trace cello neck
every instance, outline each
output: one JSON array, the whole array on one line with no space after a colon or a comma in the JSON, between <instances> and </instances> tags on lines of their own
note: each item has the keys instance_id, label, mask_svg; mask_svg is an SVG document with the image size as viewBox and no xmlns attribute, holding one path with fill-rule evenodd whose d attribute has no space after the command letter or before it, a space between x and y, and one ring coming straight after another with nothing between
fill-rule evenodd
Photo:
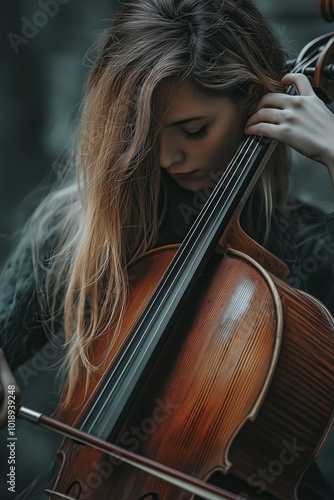
<instances>
[{"instance_id":1,"label":"cello neck","mask_svg":"<svg viewBox=\"0 0 334 500\"><path fill-rule=\"evenodd\" d=\"M233 160L222 176L213 192L180 247L132 332L130 340L125 344L78 426L81 430L106 440L114 434L125 415L127 406L138 391L144 376L167 341L168 335L189 295L209 261L222 234L239 204L244 200L263 169L266 161L276 144L269 139L247 136L243 141Z\"/></svg>"}]
</instances>

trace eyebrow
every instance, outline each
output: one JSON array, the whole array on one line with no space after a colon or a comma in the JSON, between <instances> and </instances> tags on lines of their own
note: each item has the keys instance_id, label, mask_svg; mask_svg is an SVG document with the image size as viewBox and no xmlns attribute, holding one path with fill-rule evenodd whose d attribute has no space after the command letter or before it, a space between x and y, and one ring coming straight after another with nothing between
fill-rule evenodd
<instances>
[{"instance_id":1,"label":"eyebrow","mask_svg":"<svg viewBox=\"0 0 334 500\"><path fill-rule=\"evenodd\" d=\"M177 125L180 125L194 121L203 119L206 117L202 116L197 116L193 117L187 118L173 122L167 125L169 127Z\"/></svg>"}]
</instances>

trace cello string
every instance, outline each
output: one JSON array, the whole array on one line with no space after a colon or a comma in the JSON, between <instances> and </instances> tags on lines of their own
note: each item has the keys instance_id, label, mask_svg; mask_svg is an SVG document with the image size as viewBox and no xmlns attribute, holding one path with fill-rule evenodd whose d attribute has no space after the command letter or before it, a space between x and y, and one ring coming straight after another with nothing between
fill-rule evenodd
<instances>
[{"instance_id":1,"label":"cello string","mask_svg":"<svg viewBox=\"0 0 334 500\"><path fill-rule=\"evenodd\" d=\"M91 416L95 409L102 399L104 392L108 393L103 404L98 413L95 413L95 420L92 424L93 427L99 419L108 402L112 397L117 388L118 383L123 377L124 373L127 369L140 345L142 339L147 336L147 333L150 329L150 325L157 314L153 314L151 321L147 326L139 339L134 336L130 339L125 347L125 352L122 352L117 361L120 363L122 356L128 355L127 365L125 365L122 371L115 376L111 372L107 377L104 384L101 388L98 395L94 401L86 418L86 420ZM172 287L181 270L180 266L176 273L174 271L174 270L178 263L173 261L174 264L171 270L171 274L174 273L174 277L171 285ZM150 303L142 318L147 317L155 303ZM163 304L164 298L168 298L170 291L169 287L165 292L165 293L160 305ZM127 354L130 349L132 343L135 343L132 354ZM111 387L107 389L107 385L112 379L113 383ZM166 315L169 309L167 308L165 313ZM158 309L154 312L157 313Z\"/></svg>"},{"instance_id":2,"label":"cello string","mask_svg":"<svg viewBox=\"0 0 334 500\"><path fill-rule=\"evenodd\" d=\"M210 196L207 202L196 219L186 238L187 238L198 231L197 239L202 235L206 228L206 224L204 222L204 227L199 229L204 219L207 219L206 215L208 211L212 211L211 205L213 204L215 209L221 203L221 199L225 194L231 183L234 179L235 172L235 166L237 162L242 163L247 156L250 149L258 139L256 135L251 137L249 135L245 140L219 180L216 187ZM170 268L165 272L175 273L175 268L179 267L173 280L173 284L182 270L182 265L179 266L179 260L182 259L184 251L184 245L182 244L171 264ZM316 60L317 56L312 53L309 57L309 60L301 61L290 73L295 73L301 68L308 65ZM250 159L252 159L256 152L256 149L249 157L248 161L241 171L237 179L238 181L247 168ZM99 402L103 396L103 388L102 386L96 398ZM118 377L118 381L114 380L113 388L116 388L119 381L122 377L123 373ZM223 185L223 187L218 200L216 200L217 192ZM142 338L146 336L149 329L149 325L142 334ZM170 291L169 288L165 293L165 295L162 300L167 299ZM195 250L196 240L194 241L192 250ZM137 339L137 345L135 348L140 344L141 339ZM112 394L108 393L107 400L112 397ZM90 411L94 412L94 404ZM100 413L103 411L104 407L102 407ZM171 307L167 305L167 310ZM149 314L149 310L147 310L147 314ZM111 374L110 379L113 378Z\"/></svg>"},{"instance_id":3,"label":"cello string","mask_svg":"<svg viewBox=\"0 0 334 500\"><path fill-rule=\"evenodd\" d=\"M235 164L244 160L248 153L249 149L254 143L257 139L253 137L250 141L246 141L234 160L230 164L224 173L222 177L223 177L219 183L220 185L224 183L227 176L231 174L235 169ZM198 227L202 221L205 217L206 212L212 210L210 205L206 204L199 216L199 222L196 218L194 233L198 230ZM229 180L227 181L220 198L225 194L227 189L231 183L234 178L233 174ZM172 268L170 272L174 272L174 268L178 266L178 260L184 255L180 247L180 252L178 252L179 259L174 262L173 270ZM294 69L294 73L305 64L310 64L310 60L308 63L303 61ZM125 367L123 371L115 382L114 387L116 387L119 379L122 378L124 371L127 368ZM180 271L180 267L175 277L174 282L176 280ZM150 327L148 326L146 330L143 334L143 338ZM210 198L215 200L215 196L213 192ZM205 228L199 232L198 238L199 237ZM247 163L244 168L241 173L247 168ZM169 290L167 290L166 295L169 295ZM219 204L221 200L219 198L217 204ZM130 364L131 357L128 362ZM310 57L311 61L313 56ZM138 341L136 345L139 345ZM241 155L241 160L239 159ZM102 394L100 396L102 399ZM252 158L252 155L249 157Z\"/></svg>"},{"instance_id":4,"label":"cello string","mask_svg":"<svg viewBox=\"0 0 334 500\"><path fill-rule=\"evenodd\" d=\"M124 367L124 369L119 375L117 379L114 378L113 383L113 388L112 386L111 393L109 390L108 393L109 394L108 398L112 397L112 394L116 388L119 381L122 377L127 367ZM101 386L101 391L95 403L97 403L96 404L92 406L89 415L95 410L95 406L98 404L103 396L103 389ZM132 343L136 340L136 344L135 349L140 345L140 340L136 339L132 338ZM102 407L100 412L95 416L96 421L99 417L104 408ZM177 266L177 262L175 262L173 267L175 268ZM112 373L107 377L112 378L113 378L113 377ZM128 342L127 348L129 349L130 348L130 344ZM128 363L131 362L131 357L133 356L130 356ZM175 274L175 273L173 268L171 272ZM146 334L146 331L142 336L143 338ZM168 290L165 295L165 296L168 295ZM252 138L252 141L254 141L254 138ZM248 147L247 151L249 149L249 145ZM177 273L176 276L174 277L177 277Z\"/></svg>"},{"instance_id":5,"label":"cello string","mask_svg":"<svg viewBox=\"0 0 334 500\"><path fill-rule=\"evenodd\" d=\"M220 185L225 182L226 177L232 173L235 168L235 164L243 160L247 155L250 148L256 140L256 138L252 137L251 141L245 141L243 147L239 150L239 154L232 161L227 168L219 182ZM204 218L207 211L212 210L208 203L203 207L203 208L199 215L198 220L196 218L194 232L198 231L198 227ZM174 273L174 268L178 266L178 261L182 258L183 254L181 247L178 253L179 259L174 258L173 263L174 265L170 271ZM222 196L225 194L227 189L231 183L234 177L233 178L233 174L228 180L223 190ZM298 64L294 71L295 72L304 65L310 64L310 61L306 62L302 61L302 62ZM117 381L115 380L114 387L117 387L118 380L122 377L123 374L122 372ZM210 197L211 199L215 197L214 191ZM317 57L311 55L310 58L313 63L312 57L315 58ZM101 393L98 399L102 398L103 394ZM246 165L241 173L247 168L247 163ZM175 280L180 270L180 268L174 279ZM148 333L144 332L142 336L143 337ZM165 296L169 294L169 290L168 289ZM199 233L199 237L203 231L203 229ZM217 203L218 205L220 202L220 198ZM139 344L137 338L137 346ZM192 231L193 227L189 230ZM132 358L127 362L129 363ZM241 155L241 160L239 159ZM149 329L147 327L146 331ZM126 369L126 366L123 371Z\"/></svg>"}]
</instances>

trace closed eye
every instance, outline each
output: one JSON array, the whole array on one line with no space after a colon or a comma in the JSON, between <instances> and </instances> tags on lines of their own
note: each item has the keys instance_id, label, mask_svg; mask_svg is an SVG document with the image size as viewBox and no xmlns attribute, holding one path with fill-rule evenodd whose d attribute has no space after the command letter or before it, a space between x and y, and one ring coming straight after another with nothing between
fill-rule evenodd
<instances>
[{"instance_id":1,"label":"closed eye","mask_svg":"<svg viewBox=\"0 0 334 500\"><path fill-rule=\"evenodd\" d=\"M202 127L202 128L195 132L190 132L183 129L182 130L183 134L185 135L186 139L190 140L194 140L194 141L202 139L206 137L208 133L208 126L206 125Z\"/></svg>"}]
</instances>

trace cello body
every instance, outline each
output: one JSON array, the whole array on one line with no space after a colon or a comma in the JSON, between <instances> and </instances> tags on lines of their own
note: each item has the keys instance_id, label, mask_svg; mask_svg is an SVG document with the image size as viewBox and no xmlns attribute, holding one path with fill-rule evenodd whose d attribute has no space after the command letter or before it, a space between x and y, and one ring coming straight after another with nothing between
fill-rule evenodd
<instances>
[{"instance_id":1,"label":"cello body","mask_svg":"<svg viewBox=\"0 0 334 500\"><path fill-rule=\"evenodd\" d=\"M262 255L264 264L284 273L284 265L243 234L238 224L232 223L226 232L225 236L174 325L168 340L156 359L116 433L111 436L111 441L130 450L228 490L243 498L298 499L298 487L303 474L316 456L333 423L334 393L334 329L333 318L319 301L308 295L293 289L281 279L267 271L248 255L226 247L246 247L257 259ZM57 492L82 500L89 499L160 500L189 499L194 497L178 488L99 452L65 438L60 451L64 461L55 486ZM128 270L131 277L131 295L121 334L104 368L106 373L117 358L123 344L130 338L133 322L145 307L177 250L176 245L150 251ZM104 377L102 372L92 379L86 398L80 386L70 407L63 412L59 406L56 418L76 427L98 391ZM96 342L93 359L99 360L105 348L104 342Z\"/></svg>"}]
</instances>

